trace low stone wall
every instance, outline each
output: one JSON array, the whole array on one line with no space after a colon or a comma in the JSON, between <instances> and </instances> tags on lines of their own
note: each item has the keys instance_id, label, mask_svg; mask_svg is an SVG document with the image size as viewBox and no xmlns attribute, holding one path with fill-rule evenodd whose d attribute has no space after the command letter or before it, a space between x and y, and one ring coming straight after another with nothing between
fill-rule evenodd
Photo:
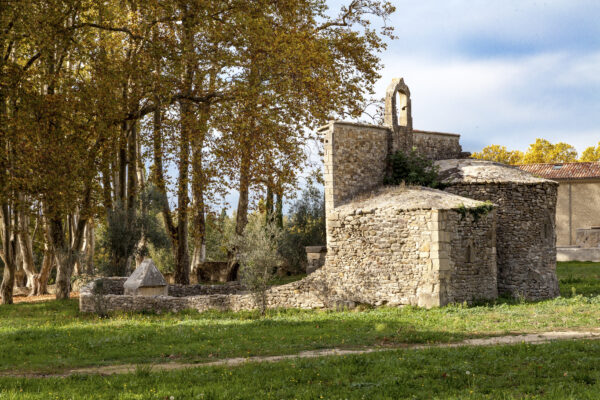
<instances>
[{"instance_id":1,"label":"low stone wall","mask_svg":"<svg viewBox=\"0 0 600 400\"><path fill-rule=\"evenodd\" d=\"M97 279L90 282L81 288L80 293L85 293L94 289L92 288L98 288L99 292L103 294L118 295L124 295L124 284L128 277L107 277Z\"/></svg>"},{"instance_id":2,"label":"low stone wall","mask_svg":"<svg viewBox=\"0 0 600 400\"><path fill-rule=\"evenodd\" d=\"M557 247L557 261L563 262L570 261L583 261L600 262L600 247L596 248L581 248L577 246L570 246L568 247Z\"/></svg>"},{"instance_id":3,"label":"low stone wall","mask_svg":"<svg viewBox=\"0 0 600 400\"><path fill-rule=\"evenodd\" d=\"M445 133L414 130L413 131L412 143L417 152L432 160L454 159L461 158L462 150L460 143L460 135L456 134Z\"/></svg>"},{"instance_id":4,"label":"low stone wall","mask_svg":"<svg viewBox=\"0 0 600 400\"><path fill-rule=\"evenodd\" d=\"M236 294L243 290L242 286L237 282L229 282L229 283L218 285L207 285L203 284L191 285L181 285L173 284L168 286L168 295L174 297L182 297L203 295L222 294Z\"/></svg>"},{"instance_id":5,"label":"low stone wall","mask_svg":"<svg viewBox=\"0 0 600 400\"><path fill-rule=\"evenodd\" d=\"M257 304L253 295L242 288L239 284L223 285L193 285L187 286L169 285L169 296L124 296L122 285L126 278L101 278L108 294L101 296L95 295L93 289L95 281L82 288L79 299L79 307L81 312L98 312L100 307L105 312L117 311L136 312L144 311L167 312L176 312L188 309L193 309L201 312L213 309L222 311L229 310L235 311L255 309ZM320 288L318 272L303 280L284 285L272 287L267 293L267 308L321 308L326 306L327 293Z\"/></svg>"}]
</instances>

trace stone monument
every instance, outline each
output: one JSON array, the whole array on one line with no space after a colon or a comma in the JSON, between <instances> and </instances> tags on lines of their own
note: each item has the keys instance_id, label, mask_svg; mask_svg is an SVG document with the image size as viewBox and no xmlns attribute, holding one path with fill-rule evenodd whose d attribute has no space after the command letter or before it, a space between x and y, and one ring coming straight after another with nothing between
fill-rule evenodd
<instances>
[{"instance_id":1,"label":"stone monument","mask_svg":"<svg viewBox=\"0 0 600 400\"><path fill-rule=\"evenodd\" d=\"M168 293L168 286L163 276L154 263L151 258L145 258L141 264L124 283L124 294L134 296L155 296L162 295L166 296Z\"/></svg>"}]
</instances>

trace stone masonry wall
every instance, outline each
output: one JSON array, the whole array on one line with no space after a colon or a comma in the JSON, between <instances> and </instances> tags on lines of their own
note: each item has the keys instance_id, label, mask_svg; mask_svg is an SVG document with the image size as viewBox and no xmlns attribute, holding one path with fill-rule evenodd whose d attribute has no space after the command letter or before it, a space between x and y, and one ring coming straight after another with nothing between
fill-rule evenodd
<instances>
[{"instance_id":1,"label":"stone masonry wall","mask_svg":"<svg viewBox=\"0 0 600 400\"><path fill-rule=\"evenodd\" d=\"M468 215L464 218L455 210L415 210L381 209L376 211L368 210L356 210L354 214L333 216L326 264L323 269L330 295L340 301L373 304L435 306L478 299L497 297L494 237L495 215L493 211L476 221ZM468 245L472 246L472 259L468 262L462 257ZM463 235L470 235L475 242L464 240Z\"/></svg>"},{"instance_id":2,"label":"stone masonry wall","mask_svg":"<svg viewBox=\"0 0 600 400\"><path fill-rule=\"evenodd\" d=\"M105 311L120 311L135 312L144 311L167 312L176 312L188 309L194 309L201 312L213 309L222 311L227 310L237 311L255 309L257 305L254 296L238 285L213 285L169 286L169 296L124 296L122 285L126 278L101 278L105 282L109 282L105 287L110 291L102 297L95 296L92 289L95 281L82 288L80 293L79 306L81 312L98 312L99 306ZM323 291L323 287L321 283L320 270L302 280L285 285L275 286L267 291L267 308L323 308L327 303L327 293Z\"/></svg>"},{"instance_id":3,"label":"stone masonry wall","mask_svg":"<svg viewBox=\"0 0 600 400\"><path fill-rule=\"evenodd\" d=\"M429 159L434 160L453 159L461 157L462 149L459 141L461 136L457 134L441 133L414 130L412 137L413 141L412 145L420 154L425 156Z\"/></svg>"},{"instance_id":4,"label":"stone masonry wall","mask_svg":"<svg viewBox=\"0 0 600 400\"><path fill-rule=\"evenodd\" d=\"M341 122L334 121L321 130L326 130L324 140L324 161L326 208L331 210L356 195L382 185L385 171L388 151L388 141L390 137L390 132L388 128L370 125Z\"/></svg>"},{"instance_id":5,"label":"stone masonry wall","mask_svg":"<svg viewBox=\"0 0 600 400\"><path fill-rule=\"evenodd\" d=\"M450 303L460 303L467 301L497 298L498 293L497 288L496 243L495 231L496 227L496 212L493 210L488 213L477 218L468 213L464 216L454 211L447 212L447 222L445 231L441 236L448 239L449 251L449 265L451 273L449 277L447 300Z\"/></svg>"},{"instance_id":6,"label":"stone masonry wall","mask_svg":"<svg viewBox=\"0 0 600 400\"><path fill-rule=\"evenodd\" d=\"M355 302L372 304L372 299L377 298L376 305L383 304L395 305L408 304L418 305L419 289L437 284L435 277L426 275L430 268L429 245L432 241L431 232L427 226L433 222L433 212L429 210L419 210L403 212L393 212L365 210L359 211L354 215L339 216L337 221L332 221L326 263L323 269L332 295L341 299Z\"/></svg>"},{"instance_id":7,"label":"stone masonry wall","mask_svg":"<svg viewBox=\"0 0 600 400\"><path fill-rule=\"evenodd\" d=\"M556 272L556 254L555 217L557 184L547 181L543 183L532 184L516 183L457 183L445 189L452 193L482 201L489 200L497 205L496 243L497 249L498 288L499 295L522 296L532 300L556 297L559 293Z\"/></svg>"}]
</instances>

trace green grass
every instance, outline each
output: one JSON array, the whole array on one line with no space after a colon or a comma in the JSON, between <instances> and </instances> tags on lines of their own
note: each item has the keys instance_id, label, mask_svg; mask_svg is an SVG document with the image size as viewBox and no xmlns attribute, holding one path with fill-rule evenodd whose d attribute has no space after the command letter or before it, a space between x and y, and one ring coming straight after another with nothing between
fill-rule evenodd
<instances>
[{"instance_id":1,"label":"green grass","mask_svg":"<svg viewBox=\"0 0 600 400\"><path fill-rule=\"evenodd\" d=\"M326 357L314 359L292 360L275 363L247 364L236 367L214 367L165 372L153 372L145 368L139 368L136 373L106 377L98 376L74 376L63 379L18 379L0 378L0 399L207 399L488 399L597 399L600 392L600 341L573 341L536 345L521 345L469 348L442 348L423 350L399 350L356 356Z\"/></svg>"},{"instance_id":2,"label":"green grass","mask_svg":"<svg viewBox=\"0 0 600 400\"><path fill-rule=\"evenodd\" d=\"M536 303L501 300L495 303L469 307L458 305L427 310L413 307L368 309L359 311L333 311L271 310L265 319L252 312L212 312L200 313L193 311L176 314L115 314L107 319L79 313L76 301L0 306L0 371L53 371L76 367L125 363L167 362L172 361L199 362L218 358L263 355L291 354L306 350L336 347L347 348L456 341L468 338L524 332L594 328L600 326L600 278L586 278L598 273L600 265L562 264L559 268L561 290L568 296ZM576 278L583 282L576 287L577 293L585 287L592 296L572 296L571 283Z\"/></svg>"},{"instance_id":3,"label":"green grass","mask_svg":"<svg viewBox=\"0 0 600 400\"><path fill-rule=\"evenodd\" d=\"M592 262L583 262L576 261L572 262L560 262L557 266L557 274L559 278L559 282L561 295L566 297L575 295L594 296L600 295L600 264Z\"/></svg>"}]
</instances>

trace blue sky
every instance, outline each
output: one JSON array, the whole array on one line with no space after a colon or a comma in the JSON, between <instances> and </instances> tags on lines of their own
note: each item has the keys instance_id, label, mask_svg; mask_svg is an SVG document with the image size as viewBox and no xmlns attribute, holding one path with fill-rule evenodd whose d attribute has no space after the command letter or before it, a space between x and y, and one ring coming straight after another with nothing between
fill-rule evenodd
<instances>
[{"instance_id":1,"label":"blue sky","mask_svg":"<svg viewBox=\"0 0 600 400\"><path fill-rule=\"evenodd\" d=\"M442 1L393 1L397 9L391 20L398 38L390 43L382 58L384 68L376 89L378 95L382 96L389 81L394 77L404 77L411 90L414 128L461 133L464 150L476 151L489 144L496 143L523 150L539 136L554 142L564 141L574 145L579 151L600 141L600 1L506 1L446 0Z\"/></svg>"},{"instance_id":2,"label":"blue sky","mask_svg":"<svg viewBox=\"0 0 600 400\"><path fill-rule=\"evenodd\" d=\"M524 150L538 138L571 143L580 153L587 147L600 142L600 0L576 0L531 1L523 0L432 0L392 1L397 9L390 21L398 38L389 42L387 50L381 56L384 67L376 87L376 96L382 98L392 78L403 77L411 90L414 128L419 129L459 133L464 151L478 151L490 144L500 144L512 149ZM329 0L332 11L350 0ZM233 209L237 204L237 192L226 197Z\"/></svg>"}]
</instances>

